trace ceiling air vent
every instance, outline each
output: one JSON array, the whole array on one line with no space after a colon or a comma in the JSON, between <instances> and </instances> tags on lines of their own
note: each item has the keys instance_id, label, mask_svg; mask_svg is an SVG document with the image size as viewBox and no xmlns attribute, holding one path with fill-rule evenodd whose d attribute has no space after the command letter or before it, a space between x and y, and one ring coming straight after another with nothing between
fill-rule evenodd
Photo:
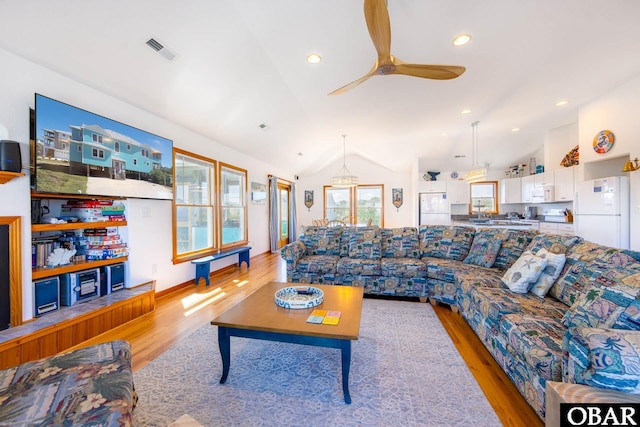
<instances>
[{"instance_id":1,"label":"ceiling air vent","mask_svg":"<svg viewBox=\"0 0 640 427\"><path fill-rule=\"evenodd\" d=\"M147 45L160 54L166 59L170 61L174 61L176 54L168 48L154 38L150 38L146 43Z\"/></svg>"}]
</instances>

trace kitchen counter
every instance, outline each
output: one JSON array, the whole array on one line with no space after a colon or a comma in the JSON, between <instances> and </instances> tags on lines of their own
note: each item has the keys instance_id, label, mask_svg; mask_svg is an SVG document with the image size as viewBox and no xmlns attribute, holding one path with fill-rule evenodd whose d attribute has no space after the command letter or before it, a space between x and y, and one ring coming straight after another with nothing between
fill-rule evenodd
<instances>
[{"instance_id":1,"label":"kitchen counter","mask_svg":"<svg viewBox=\"0 0 640 427\"><path fill-rule=\"evenodd\" d=\"M495 219L479 219L471 218L473 219L461 220L457 220L453 221L453 225L470 226L477 228L475 229L488 227L491 228L499 228L522 229L538 229L538 225L539 221L535 220L527 220Z\"/></svg>"}]
</instances>

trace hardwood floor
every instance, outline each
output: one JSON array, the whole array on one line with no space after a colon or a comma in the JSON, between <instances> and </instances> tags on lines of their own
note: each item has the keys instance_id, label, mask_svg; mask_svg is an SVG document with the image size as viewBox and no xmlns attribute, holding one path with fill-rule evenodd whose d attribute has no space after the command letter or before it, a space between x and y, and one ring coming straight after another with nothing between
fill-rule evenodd
<instances>
[{"instance_id":1,"label":"hardwood floor","mask_svg":"<svg viewBox=\"0 0 640 427\"><path fill-rule=\"evenodd\" d=\"M183 337L187 336L269 281L286 281L285 264L278 254L267 253L251 258L251 269L244 264L240 269L234 267L213 273L210 280L211 284L207 289L202 280L198 286L188 286L157 299L155 311L133 322L121 326L84 343L79 347L116 339L123 339L130 342L133 349L133 370L137 371L171 347ZM544 426L542 422L494 360L462 317L445 306L435 306L434 309L504 426ZM217 349L213 349L213 356L218 358Z\"/></svg>"}]
</instances>

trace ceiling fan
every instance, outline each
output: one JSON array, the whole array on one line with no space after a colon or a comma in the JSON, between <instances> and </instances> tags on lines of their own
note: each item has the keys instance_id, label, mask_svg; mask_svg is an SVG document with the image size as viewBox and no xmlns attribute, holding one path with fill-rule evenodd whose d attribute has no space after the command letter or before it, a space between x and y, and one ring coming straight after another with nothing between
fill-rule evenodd
<instances>
[{"instance_id":1,"label":"ceiling fan","mask_svg":"<svg viewBox=\"0 0 640 427\"><path fill-rule=\"evenodd\" d=\"M466 69L462 66L419 64L409 64L390 54L391 37L390 20L385 0L364 0L364 7L365 17L369 33L378 54L378 57L372 69L364 76L328 94L335 95L343 93L359 85L374 75L399 74L430 79L445 80L452 79L460 76Z\"/></svg>"}]
</instances>

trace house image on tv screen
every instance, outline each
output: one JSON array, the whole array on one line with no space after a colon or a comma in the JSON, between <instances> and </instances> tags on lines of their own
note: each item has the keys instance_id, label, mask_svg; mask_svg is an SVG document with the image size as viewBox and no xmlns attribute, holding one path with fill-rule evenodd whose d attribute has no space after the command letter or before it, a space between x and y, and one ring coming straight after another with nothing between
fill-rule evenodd
<instances>
[{"instance_id":1,"label":"house image on tv screen","mask_svg":"<svg viewBox=\"0 0 640 427\"><path fill-rule=\"evenodd\" d=\"M145 144L140 143L127 136L114 131L104 129L97 125L84 125L80 126L70 126L71 133L55 130L43 129L43 156L69 161L69 173L73 174L98 177L105 177L113 179L150 179L151 171L162 168L162 153Z\"/></svg>"}]
</instances>

